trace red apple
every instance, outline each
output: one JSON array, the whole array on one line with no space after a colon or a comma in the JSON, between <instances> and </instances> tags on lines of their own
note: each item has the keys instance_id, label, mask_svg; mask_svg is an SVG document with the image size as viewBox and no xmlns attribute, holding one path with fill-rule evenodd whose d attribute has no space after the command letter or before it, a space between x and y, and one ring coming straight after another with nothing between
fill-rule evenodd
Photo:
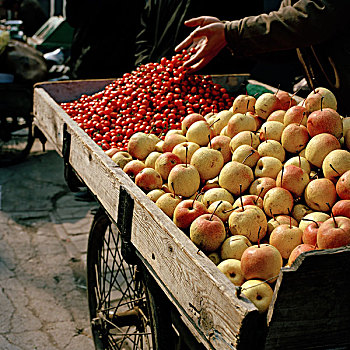
<instances>
[{"instance_id":1,"label":"red apple","mask_svg":"<svg viewBox=\"0 0 350 350\"><path fill-rule=\"evenodd\" d=\"M226 163L231 160L232 154L230 148L230 146L231 138L227 136L221 135L217 135L212 139L210 143L211 147L212 148L221 152L222 154L224 159L224 163Z\"/></svg>"},{"instance_id":2,"label":"red apple","mask_svg":"<svg viewBox=\"0 0 350 350\"><path fill-rule=\"evenodd\" d=\"M342 138L343 130L343 125L342 120L340 116L334 109L328 108L323 109L314 111L309 116L307 120L307 128L310 135L312 137L318 134L324 133L328 133L334 135L338 139Z\"/></svg>"},{"instance_id":3,"label":"red apple","mask_svg":"<svg viewBox=\"0 0 350 350\"><path fill-rule=\"evenodd\" d=\"M176 207L173 216L173 221L179 228L184 229L188 228L195 219L200 216L209 212L206 207L201 201L187 199L182 201Z\"/></svg>"},{"instance_id":4,"label":"red apple","mask_svg":"<svg viewBox=\"0 0 350 350\"><path fill-rule=\"evenodd\" d=\"M224 224L221 219L213 214L203 214L195 219L190 226L190 238L197 247L205 252L212 252L218 249L226 238L226 230Z\"/></svg>"},{"instance_id":5,"label":"red apple","mask_svg":"<svg viewBox=\"0 0 350 350\"><path fill-rule=\"evenodd\" d=\"M181 123L182 129L183 134L185 135L190 126L195 122L201 120L205 120L204 116L200 115L202 114L195 113L191 113L185 117Z\"/></svg>"},{"instance_id":6,"label":"red apple","mask_svg":"<svg viewBox=\"0 0 350 350\"><path fill-rule=\"evenodd\" d=\"M317 242L317 233L319 229L319 228L323 221L316 221L303 218L303 219L300 220L311 222L309 224L303 231L302 239L303 243L313 245L311 246L316 246Z\"/></svg>"},{"instance_id":7,"label":"red apple","mask_svg":"<svg viewBox=\"0 0 350 350\"><path fill-rule=\"evenodd\" d=\"M283 122L286 126L290 124L295 123L300 124L306 126L307 121L306 108L303 106L296 105L298 106L294 106L287 110L284 116Z\"/></svg>"},{"instance_id":8,"label":"red apple","mask_svg":"<svg viewBox=\"0 0 350 350\"><path fill-rule=\"evenodd\" d=\"M310 180L309 179L309 175L301 168L297 166L293 165L287 165L281 170L277 176L276 181L276 186L284 188L291 192L294 197L297 198L301 197L303 193L305 188L308 184Z\"/></svg>"},{"instance_id":9,"label":"red apple","mask_svg":"<svg viewBox=\"0 0 350 350\"><path fill-rule=\"evenodd\" d=\"M276 180L272 178L268 177L263 177L255 179L249 188L249 192L250 194L259 195L263 199L268 190L274 187L276 187Z\"/></svg>"},{"instance_id":10,"label":"red apple","mask_svg":"<svg viewBox=\"0 0 350 350\"><path fill-rule=\"evenodd\" d=\"M338 195L341 199L350 199L350 170L347 171L341 175L336 184L336 191Z\"/></svg>"},{"instance_id":11,"label":"red apple","mask_svg":"<svg viewBox=\"0 0 350 350\"><path fill-rule=\"evenodd\" d=\"M139 160L132 160L129 162L124 166L123 170L130 178L135 179L136 175L142 170L146 167L145 163Z\"/></svg>"},{"instance_id":12,"label":"red apple","mask_svg":"<svg viewBox=\"0 0 350 350\"><path fill-rule=\"evenodd\" d=\"M162 150L164 153L167 152L172 152L173 148L177 145L179 144L187 141L187 138L183 135L173 133L175 134L170 134L165 137L164 142L162 146Z\"/></svg>"},{"instance_id":13,"label":"red apple","mask_svg":"<svg viewBox=\"0 0 350 350\"><path fill-rule=\"evenodd\" d=\"M301 151L301 150L305 148L309 140L309 134L307 128L303 125L293 123L286 126L282 133L281 138L281 143L285 150L291 153L297 153Z\"/></svg>"},{"instance_id":14,"label":"red apple","mask_svg":"<svg viewBox=\"0 0 350 350\"><path fill-rule=\"evenodd\" d=\"M179 157L175 154L171 152L165 152L159 156L155 162L155 170L162 176L163 180L166 180L172 168L176 165L181 163L181 161Z\"/></svg>"},{"instance_id":15,"label":"red apple","mask_svg":"<svg viewBox=\"0 0 350 350\"><path fill-rule=\"evenodd\" d=\"M155 170L152 168L145 168L142 170L136 175L135 180L135 184L142 189L146 191L150 191L154 189L161 188L163 183L161 175Z\"/></svg>"},{"instance_id":16,"label":"red apple","mask_svg":"<svg viewBox=\"0 0 350 350\"><path fill-rule=\"evenodd\" d=\"M322 249L326 249L342 247L350 244L350 219L346 217L339 216L330 218L321 224L317 236L317 244L318 248Z\"/></svg>"},{"instance_id":17,"label":"red apple","mask_svg":"<svg viewBox=\"0 0 350 350\"><path fill-rule=\"evenodd\" d=\"M280 102L280 107L282 110L286 110L286 111L292 107L297 105L297 103L293 96L291 95L287 92L282 90L280 90L276 92L276 96L277 96Z\"/></svg>"},{"instance_id":18,"label":"red apple","mask_svg":"<svg viewBox=\"0 0 350 350\"><path fill-rule=\"evenodd\" d=\"M334 205L337 199L337 195L336 191L335 186L331 180L324 178L321 178L310 181L307 185L304 192L304 198L306 203L309 207L315 211L320 211L327 212L329 209L329 205L332 206Z\"/></svg>"},{"instance_id":19,"label":"red apple","mask_svg":"<svg viewBox=\"0 0 350 350\"><path fill-rule=\"evenodd\" d=\"M234 201L233 207L240 207L250 205L257 206L261 209L263 209L263 201L262 197L257 196L259 195L247 194L249 195L244 195L236 199L235 203Z\"/></svg>"},{"instance_id":20,"label":"red apple","mask_svg":"<svg viewBox=\"0 0 350 350\"><path fill-rule=\"evenodd\" d=\"M292 265L295 260L301 253L309 251L315 250L315 246L308 244L301 244L294 248L289 257L287 265L290 266Z\"/></svg>"},{"instance_id":21,"label":"red apple","mask_svg":"<svg viewBox=\"0 0 350 350\"><path fill-rule=\"evenodd\" d=\"M242 255L241 260L241 269L245 278L249 280L250 279L255 279L268 280L269 284L275 281L283 264L283 260L281 255L279 251L273 246L269 244L261 244L259 245L254 245L245 249Z\"/></svg>"},{"instance_id":22,"label":"red apple","mask_svg":"<svg viewBox=\"0 0 350 350\"><path fill-rule=\"evenodd\" d=\"M332 212L335 217L340 216L342 216L350 218L350 201L349 199L347 200L342 200L338 201L334 204L332 208Z\"/></svg>"},{"instance_id":23,"label":"red apple","mask_svg":"<svg viewBox=\"0 0 350 350\"><path fill-rule=\"evenodd\" d=\"M265 120L268 121L278 121L282 123L284 122L284 118L286 111L281 109L280 109L271 113L267 119Z\"/></svg>"}]
</instances>

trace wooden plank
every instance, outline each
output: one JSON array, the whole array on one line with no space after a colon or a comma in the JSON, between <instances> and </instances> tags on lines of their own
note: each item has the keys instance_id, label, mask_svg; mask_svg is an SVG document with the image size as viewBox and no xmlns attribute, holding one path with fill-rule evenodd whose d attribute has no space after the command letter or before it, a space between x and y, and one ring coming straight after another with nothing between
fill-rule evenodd
<instances>
[{"instance_id":1,"label":"wooden plank","mask_svg":"<svg viewBox=\"0 0 350 350\"><path fill-rule=\"evenodd\" d=\"M314 348L333 349L350 348L350 267L349 263L350 255L350 246L341 248L326 250L309 251L301 255L290 268L283 268L276 285L274 297L268 313L269 325L265 349L310 349Z\"/></svg>"},{"instance_id":2,"label":"wooden plank","mask_svg":"<svg viewBox=\"0 0 350 350\"><path fill-rule=\"evenodd\" d=\"M244 330L242 334L241 329L248 315L253 321L257 311L254 305L246 299L236 297L234 287L229 281L203 253L197 253L197 249L191 241L185 235L130 179L88 136L59 106L55 100L65 100L63 96L54 96L61 93L62 86L50 91L55 101L42 86L35 88L34 111L36 124L40 127L56 146L58 150L62 149L62 136L63 126L67 125L67 130L71 135L70 155L69 162L110 215L117 223L119 195L121 185L129 192L135 202L131 241L149 264L156 280L160 282L161 287L180 312L197 337L202 339L208 349L214 348L221 349L235 349L240 341L245 343L250 331ZM255 328L251 328L252 334Z\"/></svg>"},{"instance_id":3,"label":"wooden plank","mask_svg":"<svg viewBox=\"0 0 350 350\"><path fill-rule=\"evenodd\" d=\"M83 94L91 95L96 92L103 90L105 86L114 81L114 79L94 79L90 80L73 80L49 82L41 82L34 85L34 91L40 89L44 89L50 96L54 96L54 101L57 103L67 102L75 100L79 98Z\"/></svg>"}]
</instances>

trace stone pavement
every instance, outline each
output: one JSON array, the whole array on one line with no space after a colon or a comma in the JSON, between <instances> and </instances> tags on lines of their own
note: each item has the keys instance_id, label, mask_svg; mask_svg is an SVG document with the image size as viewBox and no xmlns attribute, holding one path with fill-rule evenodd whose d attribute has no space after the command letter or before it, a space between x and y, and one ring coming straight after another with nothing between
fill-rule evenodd
<instances>
[{"instance_id":1,"label":"stone pavement","mask_svg":"<svg viewBox=\"0 0 350 350\"><path fill-rule=\"evenodd\" d=\"M63 161L47 143L47 152L41 152L41 144L36 142L29 157L20 164L6 168L0 168L0 346L0 350L49 350L53 349L90 350L94 348L90 330L85 282L85 264L88 233L93 217L92 213L97 207L96 202L77 202L63 179Z\"/></svg>"}]
</instances>

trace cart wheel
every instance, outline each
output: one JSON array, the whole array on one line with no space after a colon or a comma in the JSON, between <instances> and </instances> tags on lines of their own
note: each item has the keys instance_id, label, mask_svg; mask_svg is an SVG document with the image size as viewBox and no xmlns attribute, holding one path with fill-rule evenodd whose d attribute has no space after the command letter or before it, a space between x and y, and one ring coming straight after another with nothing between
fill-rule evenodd
<instances>
[{"instance_id":1,"label":"cart wheel","mask_svg":"<svg viewBox=\"0 0 350 350\"><path fill-rule=\"evenodd\" d=\"M149 320L150 310L149 300L146 294L141 272L136 265L127 264L121 254L121 237L116 226L112 224L101 207L96 214L90 231L87 256L87 286L91 326L96 349L154 349L153 323Z\"/></svg>"},{"instance_id":2,"label":"cart wheel","mask_svg":"<svg viewBox=\"0 0 350 350\"><path fill-rule=\"evenodd\" d=\"M205 348L195 340L189 330L181 324L180 317L171 303L142 263L131 265L126 262L121 252L121 236L116 226L112 224L101 206L94 217L89 236L87 256L87 287L91 326L96 350L113 349L137 349L144 350L149 349L164 350L202 350Z\"/></svg>"},{"instance_id":3,"label":"cart wheel","mask_svg":"<svg viewBox=\"0 0 350 350\"><path fill-rule=\"evenodd\" d=\"M8 117L0 116L0 167L13 165L23 160L29 153L33 144L34 140L32 132L32 116L29 115L24 117Z\"/></svg>"}]
</instances>

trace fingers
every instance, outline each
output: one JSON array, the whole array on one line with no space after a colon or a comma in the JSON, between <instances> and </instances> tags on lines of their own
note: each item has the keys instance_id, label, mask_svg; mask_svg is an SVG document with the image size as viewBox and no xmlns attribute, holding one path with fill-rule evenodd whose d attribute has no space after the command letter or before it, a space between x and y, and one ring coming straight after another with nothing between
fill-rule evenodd
<instances>
[{"instance_id":1,"label":"fingers","mask_svg":"<svg viewBox=\"0 0 350 350\"><path fill-rule=\"evenodd\" d=\"M177 52L181 51L186 48L190 45L192 44L193 40L192 36L191 35L186 38L179 44L175 47L175 52Z\"/></svg>"},{"instance_id":2,"label":"fingers","mask_svg":"<svg viewBox=\"0 0 350 350\"><path fill-rule=\"evenodd\" d=\"M187 68L187 72L190 74L199 70L203 68L211 61L213 57L210 58L207 56L201 59L197 60L199 61L195 63L191 66Z\"/></svg>"},{"instance_id":3,"label":"fingers","mask_svg":"<svg viewBox=\"0 0 350 350\"><path fill-rule=\"evenodd\" d=\"M189 27L193 27L202 26L204 22L206 17L204 16L200 16L202 17L191 18L193 19L187 20L184 23L184 24Z\"/></svg>"},{"instance_id":4,"label":"fingers","mask_svg":"<svg viewBox=\"0 0 350 350\"><path fill-rule=\"evenodd\" d=\"M196 38L198 38L202 36L204 37L205 35L203 30L201 29L196 29L186 38L178 45L176 46L175 51L176 52L178 52L186 48L192 44Z\"/></svg>"}]
</instances>

